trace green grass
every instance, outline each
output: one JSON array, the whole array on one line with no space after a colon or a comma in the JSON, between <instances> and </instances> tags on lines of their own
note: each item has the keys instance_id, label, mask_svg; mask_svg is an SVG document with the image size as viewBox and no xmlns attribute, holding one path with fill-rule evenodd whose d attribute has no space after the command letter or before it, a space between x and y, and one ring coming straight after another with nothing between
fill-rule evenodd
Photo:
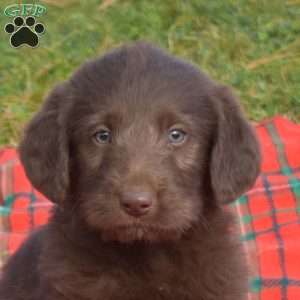
<instances>
[{"instance_id":1,"label":"green grass","mask_svg":"<svg viewBox=\"0 0 300 300\"><path fill-rule=\"evenodd\" d=\"M46 30L38 48L32 49L25 47L14 49L9 46L7 33L0 29L0 144L16 145L24 125L40 105L43 98L55 84L67 78L77 66L83 62L127 41L142 39L154 42L175 54L193 61L214 78L219 81L233 86L239 95L250 118L254 120L258 120L278 114L284 115L294 120L300 121L300 0L285 0L216 0L212 1L200 0L185 1L181 0L126 0L104 1L106 6L100 1L47 0L40 2L47 6L49 12L38 20L45 24ZM2 15L0 21L1 28L12 19ZM1 1L1 11L7 5L15 1Z\"/></svg>"}]
</instances>

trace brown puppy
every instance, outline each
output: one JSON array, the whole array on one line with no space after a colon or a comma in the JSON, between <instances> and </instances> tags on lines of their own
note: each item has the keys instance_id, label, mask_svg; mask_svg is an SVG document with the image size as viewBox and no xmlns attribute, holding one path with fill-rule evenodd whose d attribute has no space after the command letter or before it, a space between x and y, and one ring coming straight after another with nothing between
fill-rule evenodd
<instances>
[{"instance_id":1,"label":"brown puppy","mask_svg":"<svg viewBox=\"0 0 300 300\"><path fill-rule=\"evenodd\" d=\"M175 58L148 44L138 43L115 50L100 58L84 64L70 79L54 89L28 127L20 147L20 155L28 176L34 186L56 203L50 222L31 236L5 266L0 283L0 300L9 300L240 300L244 299L247 286L247 272L238 239L232 230L232 217L222 209L222 205L234 200L253 185L259 171L259 149L254 133L228 88L219 86L191 64Z\"/></svg>"}]
</instances>

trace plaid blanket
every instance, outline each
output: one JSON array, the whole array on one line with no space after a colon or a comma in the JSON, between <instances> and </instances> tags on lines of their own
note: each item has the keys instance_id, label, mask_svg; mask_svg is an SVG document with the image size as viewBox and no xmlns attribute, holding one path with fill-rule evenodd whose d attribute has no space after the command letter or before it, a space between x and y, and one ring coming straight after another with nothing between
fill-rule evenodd
<instances>
[{"instance_id":1,"label":"plaid blanket","mask_svg":"<svg viewBox=\"0 0 300 300\"><path fill-rule=\"evenodd\" d=\"M300 168L300 126L280 117L272 119L255 126L261 144L263 156L262 171L253 189L238 199L230 207L238 217L241 232L241 236L248 258L248 262L251 269L251 276L249 290L249 300L300 300ZM47 222L49 211L52 205L48 200L31 186L17 157L15 149L5 149L0 152L0 261L2 262L17 249L28 233L33 228Z\"/></svg>"}]
</instances>

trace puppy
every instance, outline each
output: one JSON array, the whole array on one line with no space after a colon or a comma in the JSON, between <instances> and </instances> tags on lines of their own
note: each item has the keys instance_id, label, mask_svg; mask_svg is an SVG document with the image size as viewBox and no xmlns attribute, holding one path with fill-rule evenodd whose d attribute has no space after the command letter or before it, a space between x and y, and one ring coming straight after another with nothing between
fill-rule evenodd
<instances>
[{"instance_id":1,"label":"puppy","mask_svg":"<svg viewBox=\"0 0 300 300\"><path fill-rule=\"evenodd\" d=\"M54 89L29 125L20 146L20 156L28 177L34 186L56 204L48 224L34 232L8 262L4 268L0 284L0 300L220 300L244 300L247 289L247 267L233 225L232 216L221 206L234 200L252 186L258 174L260 162L259 148L254 132L242 113L233 95L227 87L220 86L192 65L145 43L139 42L115 50L102 57L84 64L71 78Z\"/></svg>"}]
</instances>

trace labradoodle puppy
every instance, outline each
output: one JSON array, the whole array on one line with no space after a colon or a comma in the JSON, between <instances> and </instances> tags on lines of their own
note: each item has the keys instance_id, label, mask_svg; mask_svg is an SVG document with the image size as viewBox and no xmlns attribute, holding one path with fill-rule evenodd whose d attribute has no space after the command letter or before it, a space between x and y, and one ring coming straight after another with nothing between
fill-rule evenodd
<instances>
[{"instance_id":1,"label":"labradoodle puppy","mask_svg":"<svg viewBox=\"0 0 300 300\"><path fill-rule=\"evenodd\" d=\"M234 228L233 218L223 205L234 200L252 186L259 172L260 158L258 144L254 133L229 89L214 82L194 66L146 43L138 42L115 50L99 58L86 63L68 80L55 88L28 126L20 146L20 156L31 183L55 204L49 223L33 233L5 265L0 282L0 300L244 300L247 289L247 268Z\"/></svg>"}]
</instances>

